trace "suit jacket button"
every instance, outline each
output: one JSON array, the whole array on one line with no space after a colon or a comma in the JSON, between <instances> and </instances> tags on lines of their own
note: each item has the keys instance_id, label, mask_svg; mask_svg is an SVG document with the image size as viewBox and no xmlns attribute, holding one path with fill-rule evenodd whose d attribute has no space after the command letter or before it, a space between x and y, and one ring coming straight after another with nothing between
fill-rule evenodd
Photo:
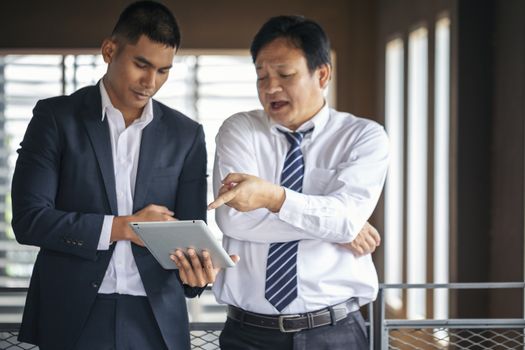
<instances>
[{"instance_id":1,"label":"suit jacket button","mask_svg":"<svg viewBox=\"0 0 525 350\"><path fill-rule=\"evenodd\" d=\"M99 283L95 281L93 281L92 283L91 281L91 285L93 288L97 288L99 287Z\"/></svg>"}]
</instances>

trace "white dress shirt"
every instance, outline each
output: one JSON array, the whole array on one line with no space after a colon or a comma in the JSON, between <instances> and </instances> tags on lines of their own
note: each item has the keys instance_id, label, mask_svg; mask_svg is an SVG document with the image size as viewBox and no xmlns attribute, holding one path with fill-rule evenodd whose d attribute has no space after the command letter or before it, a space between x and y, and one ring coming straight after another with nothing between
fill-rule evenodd
<instances>
[{"instance_id":1,"label":"white dress shirt","mask_svg":"<svg viewBox=\"0 0 525 350\"><path fill-rule=\"evenodd\" d=\"M388 140L383 127L372 121L330 109L325 105L319 113L297 130L304 131L314 127L313 132L306 135L301 145L305 168L302 194L285 188L286 198L279 214L263 209L243 213L224 205L216 209L216 220L224 235L223 244L228 254L237 254L242 258L236 267L223 270L217 277L213 290L218 302L233 305L249 311L265 314L279 313L265 298L265 272L269 243L299 240L297 263L298 297L281 312L285 314L309 312L342 302L352 297L357 297L361 306L375 299L378 287L377 274L370 254L357 258L348 250L336 244L352 241L373 212L383 187L388 164ZM285 136L276 129L289 130L275 123L261 110L234 114L223 123L216 138L216 154L213 180L215 196L224 177L231 172L252 174L276 184L280 183L280 176L289 145Z\"/></svg>"},{"instance_id":2,"label":"white dress shirt","mask_svg":"<svg viewBox=\"0 0 525 350\"><path fill-rule=\"evenodd\" d=\"M129 215L133 214L133 201L142 134L142 130L153 120L152 100L150 99L146 105L140 118L136 120L126 128L122 113L113 106L102 81L99 83L102 100L102 120L107 117L110 133L116 190L118 211L119 216ZM115 293L142 296L146 294L141 278L132 253L130 241L117 241L113 254L98 293L107 294ZM114 216L107 215L104 219L98 246L98 250L109 250L112 223Z\"/></svg>"}]
</instances>

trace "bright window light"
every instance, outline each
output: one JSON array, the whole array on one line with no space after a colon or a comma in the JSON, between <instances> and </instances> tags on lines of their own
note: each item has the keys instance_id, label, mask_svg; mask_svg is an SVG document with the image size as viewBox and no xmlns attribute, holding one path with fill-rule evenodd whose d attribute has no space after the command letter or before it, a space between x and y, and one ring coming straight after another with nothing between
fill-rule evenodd
<instances>
[{"instance_id":1,"label":"bright window light","mask_svg":"<svg viewBox=\"0 0 525 350\"><path fill-rule=\"evenodd\" d=\"M407 194L407 283L426 283L427 231L427 117L428 34L426 28L420 28L410 33L409 37L408 84L408 166L407 179L408 183ZM426 291L421 289L408 289L407 294L407 315L409 319L426 318Z\"/></svg>"},{"instance_id":2,"label":"bright window light","mask_svg":"<svg viewBox=\"0 0 525 350\"><path fill-rule=\"evenodd\" d=\"M389 42L386 47L385 86L385 125L390 141L390 162L388 174L385 186L385 227L384 231L385 251L385 283L401 283L403 275L403 197L404 190L403 181L404 172L403 170L404 121L403 115L404 111L404 45L402 39L397 38ZM401 309L403 305L401 289L385 289L385 295L388 305L396 309Z\"/></svg>"},{"instance_id":3,"label":"bright window light","mask_svg":"<svg viewBox=\"0 0 525 350\"><path fill-rule=\"evenodd\" d=\"M434 172L434 283L449 283L449 277L449 151L449 123L450 67L450 18L442 18L436 22L435 75L435 122L434 147L435 151ZM435 289L434 294L434 319L448 319L448 289Z\"/></svg>"}]
</instances>

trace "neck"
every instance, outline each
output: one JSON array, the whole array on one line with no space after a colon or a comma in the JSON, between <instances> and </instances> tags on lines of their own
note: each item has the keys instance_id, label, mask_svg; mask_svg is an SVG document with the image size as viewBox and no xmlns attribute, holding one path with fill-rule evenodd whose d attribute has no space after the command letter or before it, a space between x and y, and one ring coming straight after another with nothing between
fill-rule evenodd
<instances>
[{"instance_id":1,"label":"neck","mask_svg":"<svg viewBox=\"0 0 525 350\"><path fill-rule=\"evenodd\" d=\"M133 109L125 108L118 103L118 99L113 92L111 85L106 82L106 76L103 76L102 82L106 91L110 101L113 107L121 112L125 123L125 127L127 127L133 123L137 119L141 117L144 107L139 109Z\"/></svg>"}]
</instances>

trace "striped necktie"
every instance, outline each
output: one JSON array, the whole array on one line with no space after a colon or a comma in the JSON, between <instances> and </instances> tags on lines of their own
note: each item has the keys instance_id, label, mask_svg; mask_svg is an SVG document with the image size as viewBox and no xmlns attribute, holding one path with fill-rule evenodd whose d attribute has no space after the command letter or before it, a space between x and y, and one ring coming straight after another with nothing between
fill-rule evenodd
<instances>
[{"instance_id":1,"label":"striped necktie","mask_svg":"<svg viewBox=\"0 0 525 350\"><path fill-rule=\"evenodd\" d=\"M265 298L280 312L297 297L297 269L296 265L297 259L298 241L289 241L291 242L274 243L270 244L267 260L265 292ZM300 145L305 135L313 130L311 129L304 132L283 132L289 142L290 146L285 159L282 173L281 174L281 185L297 192L302 192L304 171L304 163L303 156Z\"/></svg>"}]
</instances>

